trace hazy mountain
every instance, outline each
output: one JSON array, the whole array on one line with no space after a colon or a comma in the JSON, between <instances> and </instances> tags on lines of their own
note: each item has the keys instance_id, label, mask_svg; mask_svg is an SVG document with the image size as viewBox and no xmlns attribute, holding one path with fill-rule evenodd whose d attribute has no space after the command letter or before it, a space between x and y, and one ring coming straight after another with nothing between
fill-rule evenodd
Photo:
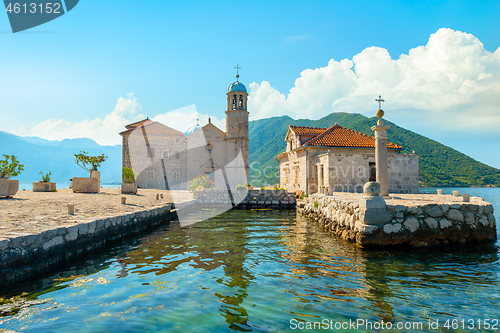
<instances>
[{"instance_id":1,"label":"hazy mountain","mask_svg":"<svg viewBox=\"0 0 500 333\"><path fill-rule=\"evenodd\" d=\"M109 146L101 146L94 141L87 138L75 139L67 139L60 141L47 140L36 137L22 137L0 131L0 154L16 155L25 168L21 175L15 178L23 182L32 182L41 180L40 171L46 173L51 170L52 176L52 181L64 184L69 184L69 179L75 177L88 177L88 173L77 165L74 161L74 154L79 153L82 149L88 152L92 155L106 154L109 158L102 165L100 169L102 182L121 182L121 145Z\"/></svg>"},{"instance_id":2,"label":"hazy mountain","mask_svg":"<svg viewBox=\"0 0 500 333\"><path fill-rule=\"evenodd\" d=\"M110 158L100 167L102 183L121 182L121 145L109 146L101 146L91 139L85 138L55 141L34 137L21 137L0 131L0 154L15 154L25 166L25 170L17 179L23 182L31 182L41 180L39 171L52 172L52 181L68 184L71 177L87 177L88 173L74 163L74 154L84 150L93 155L105 154ZM500 185L500 170L486 165L440 143L386 121L391 127L388 131L388 140L404 147L403 153L416 152L420 157L420 179L423 185L432 186L441 186ZM296 125L328 128L336 124L373 136L371 128L377 121L376 117L368 118L359 114L343 113L333 113L319 120L300 119L295 120L287 116L275 117L249 122L250 154L250 178L259 180L263 183L274 184L278 182L276 155L284 151L286 146L284 138L290 124Z\"/></svg>"},{"instance_id":3,"label":"hazy mountain","mask_svg":"<svg viewBox=\"0 0 500 333\"><path fill-rule=\"evenodd\" d=\"M500 186L500 170L489 166L477 161L458 151L433 140L398 126L388 121L384 121L392 127L388 131L388 140L404 147L403 153L410 153L414 150L419 156L420 178L423 185L430 186L450 186L493 185ZM333 113L318 120L301 119L295 120L287 116L268 118L250 122L249 127L250 149L250 163L255 162L250 169L250 177L262 179L266 183L275 184L278 180L276 173L278 163L274 157L286 149L284 138L290 124L302 126L323 127L327 128L333 126L337 123L342 126L373 136L371 128L377 121L376 117L368 118L360 114L344 113ZM264 172L266 168L268 177L264 178Z\"/></svg>"}]
</instances>

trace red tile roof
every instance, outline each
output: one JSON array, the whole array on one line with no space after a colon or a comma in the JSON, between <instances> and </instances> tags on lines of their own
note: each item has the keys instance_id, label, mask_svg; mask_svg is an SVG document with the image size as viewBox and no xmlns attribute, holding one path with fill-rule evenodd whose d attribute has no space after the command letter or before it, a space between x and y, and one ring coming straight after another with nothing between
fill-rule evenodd
<instances>
[{"instance_id":1,"label":"red tile roof","mask_svg":"<svg viewBox=\"0 0 500 333\"><path fill-rule=\"evenodd\" d=\"M142 121L130 124L125 126L128 129L118 134L122 135L126 134L137 135L143 135L142 127L144 129L147 135L164 136L172 136L181 137L185 135L181 132L176 130L157 122L147 119Z\"/></svg>"},{"instance_id":2,"label":"red tile roof","mask_svg":"<svg viewBox=\"0 0 500 333\"><path fill-rule=\"evenodd\" d=\"M375 141L374 137L346 128L336 124L336 125L325 130L320 134L305 143L304 145L309 146L343 147L370 148L375 148ZM387 141L387 149L402 149L402 146Z\"/></svg>"},{"instance_id":3,"label":"red tile roof","mask_svg":"<svg viewBox=\"0 0 500 333\"><path fill-rule=\"evenodd\" d=\"M302 126L298 126L290 125L290 127L289 127L295 134L304 135L318 135L322 133L326 130L326 128L308 127Z\"/></svg>"}]
</instances>

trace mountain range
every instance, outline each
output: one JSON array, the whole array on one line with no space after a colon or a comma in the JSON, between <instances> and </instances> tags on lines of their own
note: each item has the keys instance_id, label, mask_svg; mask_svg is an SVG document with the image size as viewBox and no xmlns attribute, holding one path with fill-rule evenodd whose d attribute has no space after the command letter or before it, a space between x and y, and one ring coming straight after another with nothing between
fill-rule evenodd
<instances>
[{"instance_id":1,"label":"mountain range","mask_svg":"<svg viewBox=\"0 0 500 333\"><path fill-rule=\"evenodd\" d=\"M26 169L16 179L26 183L41 180L40 171L52 173L52 181L66 185L72 177L87 177L88 173L74 162L74 155L84 150L93 155L105 154L109 157L101 166L101 182L106 183L121 182L121 164L122 150L121 145L103 146L88 138L66 139L61 141L49 140L36 137L22 137L0 131L0 154L16 155ZM402 153L415 153L419 155L420 179L422 186L454 186L491 185L500 186L500 170L477 161L454 149L385 120L385 124L392 125L388 131L388 140L403 146ZM278 183L278 165L275 156L284 151L286 147L284 139L290 124L302 126L321 127L328 128L337 124L372 136L371 126L377 122L377 117L369 118L359 114L345 113L333 113L318 120L301 119L295 120L288 116L274 117L249 122L249 138L250 180L254 186Z\"/></svg>"},{"instance_id":2,"label":"mountain range","mask_svg":"<svg viewBox=\"0 0 500 333\"><path fill-rule=\"evenodd\" d=\"M121 182L121 145L109 146L102 146L92 140L87 138L71 139L65 139L61 141L48 140L37 137L22 137L0 131L0 155L4 154L17 156L20 163L24 165L25 169L17 178L23 183L29 183L42 180L41 175L38 173L41 171L45 174L51 171L51 180L60 184L69 185L69 179L75 177L88 177L89 173L77 165L74 161L74 154L78 153L82 150L89 152L90 155L97 155L104 154L109 157L100 168L102 182ZM0 159L4 159L1 155Z\"/></svg>"}]
</instances>

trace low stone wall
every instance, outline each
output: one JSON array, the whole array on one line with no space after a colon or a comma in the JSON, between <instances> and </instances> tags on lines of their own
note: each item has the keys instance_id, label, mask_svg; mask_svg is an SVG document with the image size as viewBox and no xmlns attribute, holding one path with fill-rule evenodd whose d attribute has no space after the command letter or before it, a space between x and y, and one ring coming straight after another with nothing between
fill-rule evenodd
<instances>
[{"instance_id":1,"label":"low stone wall","mask_svg":"<svg viewBox=\"0 0 500 333\"><path fill-rule=\"evenodd\" d=\"M230 194L233 198L233 202L237 204L235 208L243 209L266 208L283 208L281 209L295 208L296 202L295 193L284 190L233 190L230 192L226 190L219 190L216 189L212 190L195 191L193 197L197 202L199 204L203 206L231 206Z\"/></svg>"},{"instance_id":2,"label":"low stone wall","mask_svg":"<svg viewBox=\"0 0 500 333\"><path fill-rule=\"evenodd\" d=\"M421 204L413 202L407 205L395 204L386 199L386 207L372 206L365 200L327 196L320 194L313 194L309 201L298 210L308 217L316 220L325 228L332 231L338 236L349 241L358 243L363 246L378 246L401 245L420 246L437 245L453 243L464 243L470 241L484 241L496 238L496 222L493 212L493 206L479 198L471 202L429 203Z\"/></svg>"},{"instance_id":3,"label":"low stone wall","mask_svg":"<svg viewBox=\"0 0 500 333\"><path fill-rule=\"evenodd\" d=\"M165 206L124 215L91 221L81 221L76 225L49 230L33 235L21 236L0 241L0 285L4 286L55 268L81 254L103 246L110 242L157 225L176 219L175 211L171 211L171 204ZM192 201L181 204L182 208L188 208L196 203Z\"/></svg>"}]
</instances>

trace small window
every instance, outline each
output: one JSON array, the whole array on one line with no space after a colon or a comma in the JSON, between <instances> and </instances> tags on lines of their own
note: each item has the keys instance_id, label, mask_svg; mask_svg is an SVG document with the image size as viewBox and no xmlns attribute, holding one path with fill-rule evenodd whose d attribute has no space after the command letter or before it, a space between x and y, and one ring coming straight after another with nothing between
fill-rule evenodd
<instances>
[{"instance_id":1,"label":"small window","mask_svg":"<svg viewBox=\"0 0 500 333\"><path fill-rule=\"evenodd\" d=\"M180 138L176 138L176 142L180 142L182 140Z\"/></svg>"},{"instance_id":2,"label":"small window","mask_svg":"<svg viewBox=\"0 0 500 333\"><path fill-rule=\"evenodd\" d=\"M155 148L150 147L148 148L147 149L147 157L150 158L154 158L155 156Z\"/></svg>"},{"instance_id":3,"label":"small window","mask_svg":"<svg viewBox=\"0 0 500 333\"><path fill-rule=\"evenodd\" d=\"M180 180L180 171L175 171L174 170L173 175L174 180Z\"/></svg>"},{"instance_id":4,"label":"small window","mask_svg":"<svg viewBox=\"0 0 500 333\"><path fill-rule=\"evenodd\" d=\"M148 171L148 180L150 180L154 179L154 172L152 171Z\"/></svg>"},{"instance_id":5,"label":"small window","mask_svg":"<svg viewBox=\"0 0 500 333\"><path fill-rule=\"evenodd\" d=\"M168 159L169 157L169 151L163 151L162 154L162 158L164 159Z\"/></svg>"},{"instance_id":6,"label":"small window","mask_svg":"<svg viewBox=\"0 0 500 333\"><path fill-rule=\"evenodd\" d=\"M175 159L180 159L180 152L175 152Z\"/></svg>"}]
</instances>

